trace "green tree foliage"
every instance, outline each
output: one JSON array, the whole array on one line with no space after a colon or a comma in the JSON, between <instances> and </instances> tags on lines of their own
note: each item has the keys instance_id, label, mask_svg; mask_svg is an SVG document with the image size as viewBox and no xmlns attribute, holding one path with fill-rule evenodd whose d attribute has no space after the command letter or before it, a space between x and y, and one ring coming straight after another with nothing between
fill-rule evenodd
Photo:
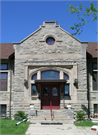
<instances>
[{"instance_id":1,"label":"green tree foliage","mask_svg":"<svg viewBox=\"0 0 98 135\"><path fill-rule=\"evenodd\" d=\"M72 4L68 4L69 8L67 10L68 12L74 14L78 14L76 16L79 20L80 22L78 24L74 23L74 26L69 26L70 29L75 30L75 31L76 32L71 35L76 35L76 34L80 35L83 31L83 26L88 23L88 22L92 20L93 21L94 21L98 20L98 8L96 7L95 6L93 2L94 1L91 1L90 6L91 7L83 7L81 1L79 5L79 6L74 7ZM88 18L89 17L88 21L87 19L83 19L85 18ZM97 4L98 6L98 1ZM97 31L96 33L98 33Z\"/></svg>"}]
</instances>

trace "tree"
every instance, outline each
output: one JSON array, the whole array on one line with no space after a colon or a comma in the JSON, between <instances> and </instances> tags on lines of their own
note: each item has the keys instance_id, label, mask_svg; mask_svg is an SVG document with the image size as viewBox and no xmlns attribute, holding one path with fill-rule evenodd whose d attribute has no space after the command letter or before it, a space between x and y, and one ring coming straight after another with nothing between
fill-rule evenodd
<instances>
[{"instance_id":1,"label":"tree","mask_svg":"<svg viewBox=\"0 0 98 135\"><path fill-rule=\"evenodd\" d=\"M72 4L69 4L67 3L69 7L67 10L70 14L71 13L75 14L76 12L77 16L76 17L78 18L80 22L78 24L74 23L74 26L69 26L70 29L75 30L75 31L76 32L71 35L76 35L76 34L80 35L83 31L83 26L89 22L90 21L94 21L98 20L98 8L96 7L95 6L92 0L90 3L90 7L87 7L83 8L81 1L79 5L79 6L74 7ZM86 18L88 15L89 19L88 20L83 18ZM98 1L97 4L98 6ZM97 31L96 33L98 33Z\"/></svg>"}]
</instances>

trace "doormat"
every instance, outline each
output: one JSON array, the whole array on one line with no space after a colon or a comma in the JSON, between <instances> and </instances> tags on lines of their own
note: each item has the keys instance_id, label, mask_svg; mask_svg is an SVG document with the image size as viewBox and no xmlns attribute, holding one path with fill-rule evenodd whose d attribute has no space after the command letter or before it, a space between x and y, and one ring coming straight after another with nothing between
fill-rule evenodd
<instances>
[{"instance_id":1,"label":"doormat","mask_svg":"<svg viewBox=\"0 0 98 135\"><path fill-rule=\"evenodd\" d=\"M41 125L63 125L63 123L41 123Z\"/></svg>"}]
</instances>

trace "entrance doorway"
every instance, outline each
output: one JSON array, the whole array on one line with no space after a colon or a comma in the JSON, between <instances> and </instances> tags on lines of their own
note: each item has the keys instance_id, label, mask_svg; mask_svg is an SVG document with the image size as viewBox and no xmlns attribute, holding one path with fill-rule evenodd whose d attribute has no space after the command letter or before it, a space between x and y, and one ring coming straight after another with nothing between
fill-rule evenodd
<instances>
[{"instance_id":1,"label":"entrance doorway","mask_svg":"<svg viewBox=\"0 0 98 135\"><path fill-rule=\"evenodd\" d=\"M60 109L60 86L58 85L42 85L41 90L41 108L44 109L50 109L51 106L51 109Z\"/></svg>"}]
</instances>

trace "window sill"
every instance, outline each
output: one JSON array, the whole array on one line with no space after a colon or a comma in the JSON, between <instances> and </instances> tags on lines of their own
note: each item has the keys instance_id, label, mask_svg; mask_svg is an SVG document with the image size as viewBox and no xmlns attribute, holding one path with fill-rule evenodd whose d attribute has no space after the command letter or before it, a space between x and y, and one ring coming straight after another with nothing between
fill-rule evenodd
<instances>
[{"instance_id":1,"label":"window sill","mask_svg":"<svg viewBox=\"0 0 98 135\"><path fill-rule=\"evenodd\" d=\"M33 95L30 97L38 97L38 95Z\"/></svg>"}]
</instances>

